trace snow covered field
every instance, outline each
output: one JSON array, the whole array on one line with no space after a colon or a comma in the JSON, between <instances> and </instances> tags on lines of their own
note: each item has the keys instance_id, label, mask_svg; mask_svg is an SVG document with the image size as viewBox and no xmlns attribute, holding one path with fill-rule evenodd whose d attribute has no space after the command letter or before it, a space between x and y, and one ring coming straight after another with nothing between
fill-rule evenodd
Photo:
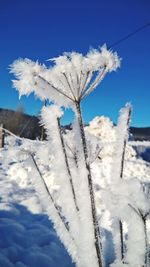
<instances>
[{"instance_id":1,"label":"snow covered field","mask_svg":"<svg viewBox=\"0 0 150 267\"><path fill-rule=\"evenodd\" d=\"M53 229L52 224L41 202L42 196L38 196L34 188L34 179L38 174L34 167L28 152L29 151L36 155L36 161L41 172L49 188L52 188L53 194L57 196L57 191L59 188L52 174L49 155L49 148L46 142L32 141L26 139L18 140L14 137L7 136L5 148L0 150L0 267L72 267L74 265ZM90 145L90 138L92 138L92 144L94 145L94 138L98 138L103 145L98 158L94 158L91 166L96 192L96 200L97 208L100 218L100 224L102 232L103 246L103 251L106 262L106 266L114 261L115 257L115 252L113 246L112 231L113 221L109 213L101 202L101 192L105 199L104 189L108 185L110 177L113 150L110 141L115 143L115 128L108 118L102 117L96 117L86 129L87 137ZM125 180L137 178L141 183L149 183L150 179L150 164L140 157L140 153L143 149L136 149L137 142L127 146L124 175ZM147 224L147 230L149 235L149 224ZM143 143L143 146L148 146L148 143ZM106 202L111 201L111 197ZM68 131L68 136L71 134ZM129 184L132 186L132 182Z\"/></svg>"},{"instance_id":2,"label":"snow covered field","mask_svg":"<svg viewBox=\"0 0 150 267\"><path fill-rule=\"evenodd\" d=\"M39 201L39 198L36 193L31 182L32 178L27 167L25 167L24 162L25 156L20 154L20 147L17 143L15 138L11 137L7 137L7 144L4 149L0 149L0 267L60 267L70 267L74 266L71 260L52 227L52 224L45 213ZM24 148L31 146L31 142L36 148L40 148L39 142L25 141Z\"/></svg>"}]
</instances>

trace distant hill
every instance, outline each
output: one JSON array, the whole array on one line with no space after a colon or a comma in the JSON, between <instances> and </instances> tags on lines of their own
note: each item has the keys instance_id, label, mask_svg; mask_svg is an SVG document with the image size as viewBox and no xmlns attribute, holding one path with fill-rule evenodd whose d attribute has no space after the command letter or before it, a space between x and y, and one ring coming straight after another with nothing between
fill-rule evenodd
<instances>
[{"instance_id":1,"label":"distant hill","mask_svg":"<svg viewBox=\"0 0 150 267\"><path fill-rule=\"evenodd\" d=\"M130 127L130 132L133 136L135 140L144 141L142 140L149 141L150 141L150 127L144 127L140 128L136 127Z\"/></svg>"},{"instance_id":2,"label":"distant hill","mask_svg":"<svg viewBox=\"0 0 150 267\"><path fill-rule=\"evenodd\" d=\"M7 129L17 135L23 137L31 139L35 139L40 137L41 135L42 130L40 126L39 125L39 118L35 116L31 116L26 114L21 111L23 110L12 111L14 110L4 109L0 108L0 124L1 124L5 125L3 127Z\"/></svg>"},{"instance_id":3,"label":"distant hill","mask_svg":"<svg viewBox=\"0 0 150 267\"><path fill-rule=\"evenodd\" d=\"M4 109L0 108L0 124L3 124L5 128L9 130L19 136L27 138L32 139L40 138L42 134L42 128L39 123L39 118L35 116L28 115L24 113L20 110L15 111L7 109ZM135 127L130 127L130 132L133 136L135 140L141 140L139 141L145 140L150 141L150 127L141 128ZM66 125L65 127L64 125L64 129L71 129L70 125Z\"/></svg>"}]
</instances>

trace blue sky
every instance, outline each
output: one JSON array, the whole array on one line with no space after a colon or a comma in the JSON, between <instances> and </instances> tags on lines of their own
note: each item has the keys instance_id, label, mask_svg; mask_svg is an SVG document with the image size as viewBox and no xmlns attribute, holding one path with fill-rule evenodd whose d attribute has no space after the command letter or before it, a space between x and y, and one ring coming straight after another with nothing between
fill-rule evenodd
<instances>
[{"instance_id":1,"label":"blue sky","mask_svg":"<svg viewBox=\"0 0 150 267\"><path fill-rule=\"evenodd\" d=\"M91 0L93 1L78 0L74 1L70 0L28 0L24 1L16 0L0 0L0 107L14 109L20 104L24 106L26 113L37 115L40 111L41 103L32 96L27 98L18 99L18 94L12 87L11 79L14 77L9 73L9 66L13 61L19 57L27 57L34 60L38 59L42 63L49 58L54 57L66 51L76 51L84 53L88 51L90 46L97 48L105 43L109 46L120 39L141 26L150 21L150 0L128 0L124 1L116 0ZM122 60L121 68L115 73L108 74L101 84L83 103L82 108L85 120L87 122L97 115L102 115L109 116L115 123L117 119L119 109L127 102L131 102L133 106L132 125L137 126L150 126L150 27L147 27L130 38L119 44L114 46L113 50L118 52ZM63 122L68 124L72 117L68 111Z\"/></svg>"}]
</instances>

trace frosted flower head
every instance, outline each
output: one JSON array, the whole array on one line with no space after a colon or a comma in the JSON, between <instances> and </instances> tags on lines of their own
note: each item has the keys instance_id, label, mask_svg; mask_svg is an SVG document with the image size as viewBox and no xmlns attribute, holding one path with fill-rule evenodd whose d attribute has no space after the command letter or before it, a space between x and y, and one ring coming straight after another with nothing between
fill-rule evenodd
<instances>
[{"instance_id":1,"label":"frosted flower head","mask_svg":"<svg viewBox=\"0 0 150 267\"><path fill-rule=\"evenodd\" d=\"M72 103L76 101L80 101L92 92L98 85L102 80L107 73L116 70L120 65L120 60L117 54L111 51L107 50L106 46L103 46L100 50L92 49L85 56L80 53L74 52L64 53L63 55L50 59L54 64L48 68L44 65L39 64L38 62L34 62L28 59L20 59L15 61L11 66L11 73L15 74L16 78L13 82L14 87L18 90L20 95L28 95L32 92L42 100L45 99L52 101L61 106L68 107L72 106Z\"/></svg>"},{"instance_id":2,"label":"frosted flower head","mask_svg":"<svg viewBox=\"0 0 150 267\"><path fill-rule=\"evenodd\" d=\"M15 74L17 80L13 80L13 84L15 88L19 91L19 95L21 96L24 95L28 95L35 90L36 90L37 83L36 80L37 80L36 76L38 73L42 73L45 69L46 68L45 65L41 65L37 62L39 61L34 62L29 59L25 58L26 59L21 59L15 60L11 66L11 73Z\"/></svg>"},{"instance_id":3,"label":"frosted flower head","mask_svg":"<svg viewBox=\"0 0 150 267\"><path fill-rule=\"evenodd\" d=\"M89 66L89 69L92 69L93 71L97 71L102 68L107 68L107 71L112 72L110 71L115 71L119 66L120 68L120 60L117 54L118 53L113 53L113 52L107 49L106 45L104 45L99 49L101 50L91 49L89 52L86 57L87 58L87 62Z\"/></svg>"},{"instance_id":4,"label":"frosted flower head","mask_svg":"<svg viewBox=\"0 0 150 267\"><path fill-rule=\"evenodd\" d=\"M105 63L104 63L106 67L109 72L114 71L119 67L120 67L120 63L121 61L118 56L116 52L115 53L111 52L113 51L107 50L107 48L105 44L101 49L101 54Z\"/></svg>"}]
</instances>

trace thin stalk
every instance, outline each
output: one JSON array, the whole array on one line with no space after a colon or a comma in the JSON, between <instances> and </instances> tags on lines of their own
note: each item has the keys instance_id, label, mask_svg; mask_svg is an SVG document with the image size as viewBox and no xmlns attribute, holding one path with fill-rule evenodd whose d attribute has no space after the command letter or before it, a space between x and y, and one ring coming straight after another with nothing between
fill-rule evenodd
<instances>
[{"instance_id":1,"label":"thin stalk","mask_svg":"<svg viewBox=\"0 0 150 267\"><path fill-rule=\"evenodd\" d=\"M145 263L146 267L149 267L149 258L148 243L147 228L146 223L146 219L144 216L143 218L144 229L145 239L146 252L145 255Z\"/></svg>"},{"instance_id":2,"label":"thin stalk","mask_svg":"<svg viewBox=\"0 0 150 267\"><path fill-rule=\"evenodd\" d=\"M74 90L72 89L71 84L70 84L67 76L66 73L62 73L62 74L64 77L70 90L74 100L76 100L76 98L74 94Z\"/></svg>"},{"instance_id":3,"label":"thin stalk","mask_svg":"<svg viewBox=\"0 0 150 267\"><path fill-rule=\"evenodd\" d=\"M139 216L143 223L144 230L145 246L145 266L141 266L144 267L149 267L150 265L149 250L148 240L147 229L146 223L147 221L147 217L149 214L149 212L144 215L143 215L141 210L138 209L138 210L130 204L128 204L131 209Z\"/></svg>"},{"instance_id":4,"label":"thin stalk","mask_svg":"<svg viewBox=\"0 0 150 267\"><path fill-rule=\"evenodd\" d=\"M77 91L76 90L74 86L73 78L71 72L69 73L70 79L70 84L72 88L73 91ZM76 96L75 99L76 101Z\"/></svg>"},{"instance_id":5,"label":"thin stalk","mask_svg":"<svg viewBox=\"0 0 150 267\"><path fill-rule=\"evenodd\" d=\"M44 132L44 126L42 124L41 129L41 136L40 140L43 141L44 139L44 134L45 130ZM47 105L47 101L45 99L44 104L45 108Z\"/></svg>"},{"instance_id":6,"label":"thin stalk","mask_svg":"<svg viewBox=\"0 0 150 267\"><path fill-rule=\"evenodd\" d=\"M71 148L67 143L66 145L72 154L73 155L73 159L75 163L76 168L78 168L78 162L77 157L77 153L75 150L74 152L72 148L71 150Z\"/></svg>"},{"instance_id":7,"label":"thin stalk","mask_svg":"<svg viewBox=\"0 0 150 267\"><path fill-rule=\"evenodd\" d=\"M77 78L77 98L79 98L80 85L81 81L81 71L80 74L80 78L77 72L76 74Z\"/></svg>"},{"instance_id":8,"label":"thin stalk","mask_svg":"<svg viewBox=\"0 0 150 267\"><path fill-rule=\"evenodd\" d=\"M71 173L69 164L66 150L64 140L61 129L60 122L59 118L57 118L57 120L59 132L60 139L62 147L64 157L66 166L67 167L67 171L69 176L69 179L72 191L74 201L75 205L77 211L79 211L79 210L78 206L75 192L73 182L72 175Z\"/></svg>"},{"instance_id":9,"label":"thin stalk","mask_svg":"<svg viewBox=\"0 0 150 267\"><path fill-rule=\"evenodd\" d=\"M61 91L62 90L56 87L41 76L39 75L36 76L48 85L53 89L55 90L60 94L64 96L72 101L74 101L74 99L73 99L68 95L65 93Z\"/></svg>"},{"instance_id":10,"label":"thin stalk","mask_svg":"<svg viewBox=\"0 0 150 267\"><path fill-rule=\"evenodd\" d=\"M124 257L124 244L123 231L123 222L122 224L121 220L119 220L119 227L120 233L121 247L121 258L123 261Z\"/></svg>"},{"instance_id":11,"label":"thin stalk","mask_svg":"<svg viewBox=\"0 0 150 267\"><path fill-rule=\"evenodd\" d=\"M149 214L147 214L144 216L141 212L140 210L140 215L143 222L144 230L145 245L145 267L149 267L150 266L149 263L150 263L149 260L150 260L149 255L149 250L148 246L149 248L148 242L147 227L146 223L147 221L147 215Z\"/></svg>"},{"instance_id":12,"label":"thin stalk","mask_svg":"<svg viewBox=\"0 0 150 267\"><path fill-rule=\"evenodd\" d=\"M78 162L77 158L77 154L76 151L74 155L74 159L76 167L77 169L78 167Z\"/></svg>"},{"instance_id":13,"label":"thin stalk","mask_svg":"<svg viewBox=\"0 0 150 267\"><path fill-rule=\"evenodd\" d=\"M63 217L60 212L58 207L55 202L50 192L44 179L42 174L41 173L41 172L32 153L30 153L30 155L35 166L41 178L41 179L43 182L45 188L49 197L54 205L54 206L57 211L57 213L61 220L67 231L69 232L69 228L67 224L66 225L63 219ZM72 237L71 237L72 239L74 238Z\"/></svg>"},{"instance_id":14,"label":"thin stalk","mask_svg":"<svg viewBox=\"0 0 150 267\"><path fill-rule=\"evenodd\" d=\"M4 146L4 141L5 133L3 129L3 124L1 124L0 127L0 148L3 148Z\"/></svg>"},{"instance_id":15,"label":"thin stalk","mask_svg":"<svg viewBox=\"0 0 150 267\"><path fill-rule=\"evenodd\" d=\"M84 90L81 96L81 99L83 99L89 95L96 87L104 77L106 75L107 71L107 69L105 65L103 69L100 73L99 71L99 73L93 82L90 86L85 92Z\"/></svg>"},{"instance_id":16,"label":"thin stalk","mask_svg":"<svg viewBox=\"0 0 150 267\"><path fill-rule=\"evenodd\" d=\"M102 149L100 147L99 149L94 158L95 159L93 159L90 161L89 162L90 166L97 158L100 159L99 155Z\"/></svg>"},{"instance_id":17,"label":"thin stalk","mask_svg":"<svg viewBox=\"0 0 150 267\"><path fill-rule=\"evenodd\" d=\"M124 238L123 229L123 224L121 220L119 220L120 237L121 247L121 258L123 261L124 257L124 241L123 236ZM124 165L125 157L125 153L127 141L125 137L124 140L123 147L123 151L121 161L120 177L121 180L123 177ZM130 107L127 121L127 130L129 127L130 120L131 114L131 109Z\"/></svg>"},{"instance_id":18,"label":"thin stalk","mask_svg":"<svg viewBox=\"0 0 150 267\"><path fill-rule=\"evenodd\" d=\"M83 151L84 155L85 163L88 174L88 184L90 196L91 204L92 217L94 230L95 243L95 247L98 261L99 267L102 267L103 265L102 257L101 252L101 239L99 227L97 219L96 210L95 200L94 193L93 185L92 181L91 170L88 161L88 152L85 135L84 128L81 111L80 104L80 102L76 102L76 107L77 115L80 131L81 138L83 147Z\"/></svg>"},{"instance_id":19,"label":"thin stalk","mask_svg":"<svg viewBox=\"0 0 150 267\"><path fill-rule=\"evenodd\" d=\"M79 259L77 251L78 249L74 238L70 232L70 230L67 224L65 224L64 219L60 212L60 211L53 198L46 184L34 157L31 152L25 151L28 152L34 165L35 166L40 178L41 178L42 184L38 185L39 183L37 180L37 185L41 191L43 197L43 190L44 190L47 195L49 200L51 204L50 210L52 215L52 218L56 231L67 249L68 249L68 253L69 253L73 260L77 265L78 266L80 266L80 259ZM36 185L36 180L35 183ZM49 206L48 209L49 211ZM56 227L57 224L57 229ZM63 237L62 235L63 233Z\"/></svg>"},{"instance_id":20,"label":"thin stalk","mask_svg":"<svg viewBox=\"0 0 150 267\"><path fill-rule=\"evenodd\" d=\"M83 84L81 88L81 84L80 87L80 88L79 92L80 90L79 95L79 99L81 99L84 92L88 83L89 76L91 80L92 74L89 70L86 74L86 76ZM81 72L82 73L82 77L85 75ZM91 74L91 78L90 76Z\"/></svg>"},{"instance_id":21,"label":"thin stalk","mask_svg":"<svg viewBox=\"0 0 150 267\"><path fill-rule=\"evenodd\" d=\"M120 177L122 180L123 176L124 166L125 153L127 141L125 137L123 147L123 152L121 162L121 168ZM127 123L127 131L129 128L129 126L131 114L131 109L130 107L129 111Z\"/></svg>"}]
</instances>

